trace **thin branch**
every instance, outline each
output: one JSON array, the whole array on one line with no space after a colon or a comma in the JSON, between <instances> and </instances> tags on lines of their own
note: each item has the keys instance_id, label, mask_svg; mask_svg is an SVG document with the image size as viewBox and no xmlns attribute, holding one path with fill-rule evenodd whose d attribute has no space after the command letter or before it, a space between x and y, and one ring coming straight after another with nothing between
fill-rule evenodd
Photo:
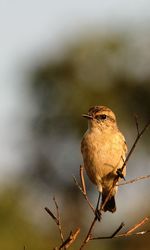
<instances>
[{"instance_id":1,"label":"thin branch","mask_svg":"<svg viewBox=\"0 0 150 250\"><path fill-rule=\"evenodd\" d=\"M101 209L101 212L104 208L106 204L110 198L114 188L116 185L118 181L119 177L120 176L116 176L114 179L112 186L109 192L104 201L101 205L100 211Z\"/></svg>"},{"instance_id":2,"label":"thin branch","mask_svg":"<svg viewBox=\"0 0 150 250\"><path fill-rule=\"evenodd\" d=\"M143 220L136 224L132 227L125 233L127 236L131 234L137 229L145 224L149 221L149 217L145 217Z\"/></svg>"},{"instance_id":3,"label":"thin branch","mask_svg":"<svg viewBox=\"0 0 150 250\"><path fill-rule=\"evenodd\" d=\"M79 250L83 249L84 246L88 243L91 238L91 233L94 226L97 220L97 217L95 216L94 220L93 220L89 230L80 248L79 249Z\"/></svg>"},{"instance_id":4,"label":"thin branch","mask_svg":"<svg viewBox=\"0 0 150 250\"><path fill-rule=\"evenodd\" d=\"M53 197L53 201L54 201L57 213L57 219L58 223L57 223L59 230L60 235L62 243L64 242L64 238L62 230L61 221L60 217L59 208L57 203L55 197Z\"/></svg>"},{"instance_id":5,"label":"thin branch","mask_svg":"<svg viewBox=\"0 0 150 250\"><path fill-rule=\"evenodd\" d=\"M80 228L79 228L77 229L76 229L74 233L71 231L69 236L68 237L59 248L59 250L61 250L64 246L67 250L68 246L69 248L70 246L76 239L80 231Z\"/></svg>"},{"instance_id":6,"label":"thin branch","mask_svg":"<svg viewBox=\"0 0 150 250\"><path fill-rule=\"evenodd\" d=\"M74 179L75 184L83 195L84 197L85 194L78 182L75 176L73 176L73 181Z\"/></svg>"},{"instance_id":7,"label":"thin branch","mask_svg":"<svg viewBox=\"0 0 150 250\"><path fill-rule=\"evenodd\" d=\"M137 132L138 136L140 133L138 120L138 116L136 114L134 115L135 121Z\"/></svg>"},{"instance_id":8,"label":"thin branch","mask_svg":"<svg viewBox=\"0 0 150 250\"><path fill-rule=\"evenodd\" d=\"M53 199L56 209L56 215L57 213L56 217L51 211L49 208L45 207L46 212L47 212L57 225L59 230L60 236L62 243L63 245L64 241L64 237L63 235L61 222L59 210L58 204L54 196ZM65 249L66 249L65 245L64 248ZM58 247L54 248L57 249L57 248Z\"/></svg>"},{"instance_id":9,"label":"thin branch","mask_svg":"<svg viewBox=\"0 0 150 250\"><path fill-rule=\"evenodd\" d=\"M54 214L51 212L49 208L45 207L46 212L47 212L56 223L58 226L58 221Z\"/></svg>"},{"instance_id":10,"label":"thin branch","mask_svg":"<svg viewBox=\"0 0 150 250\"><path fill-rule=\"evenodd\" d=\"M96 237L91 237L90 240L94 240L103 239L110 239L114 238L121 229L125 226L124 222L122 222L112 235L108 236Z\"/></svg>"},{"instance_id":11,"label":"thin branch","mask_svg":"<svg viewBox=\"0 0 150 250\"><path fill-rule=\"evenodd\" d=\"M131 234L127 235L128 234L121 234L114 237L115 238L127 237L132 236L140 236L145 234L150 233L150 230L145 230L147 231L142 231Z\"/></svg>"},{"instance_id":12,"label":"thin branch","mask_svg":"<svg viewBox=\"0 0 150 250\"><path fill-rule=\"evenodd\" d=\"M83 171L83 167L84 166L80 165L80 177L82 188L84 194L87 194L86 189L85 181Z\"/></svg>"},{"instance_id":13,"label":"thin branch","mask_svg":"<svg viewBox=\"0 0 150 250\"><path fill-rule=\"evenodd\" d=\"M141 176L134 179L128 180L130 181L121 182L123 183L116 184L116 186L120 186L133 183L138 181L141 180L150 178L150 175L145 175L147 176Z\"/></svg>"},{"instance_id":14,"label":"thin branch","mask_svg":"<svg viewBox=\"0 0 150 250\"><path fill-rule=\"evenodd\" d=\"M123 221L120 225L111 236L111 238L115 237L120 230L125 226L124 222Z\"/></svg>"},{"instance_id":15,"label":"thin branch","mask_svg":"<svg viewBox=\"0 0 150 250\"><path fill-rule=\"evenodd\" d=\"M124 233L117 235L118 232L123 228L124 224L125 223L121 223L121 224L118 228L113 234L109 236L99 237L92 237L91 240L107 239L117 238L121 237L125 237L135 235L142 235L150 232L150 230L144 231L142 231L134 233L134 231L145 224L149 221L149 217L146 217L143 219L138 223L133 226L127 231Z\"/></svg>"},{"instance_id":16,"label":"thin branch","mask_svg":"<svg viewBox=\"0 0 150 250\"><path fill-rule=\"evenodd\" d=\"M76 185L80 191L87 202L89 206L92 210L95 215L95 211L94 207L90 201L88 197L86 192L85 191L86 189L83 190L81 186L79 184L74 175L73 178L73 179ZM84 179L83 175L82 178Z\"/></svg>"},{"instance_id":17,"label":"thin branch","mask_svg":"<svg viewBox=\"0 0 150 250\"><path fill-rule=\"evenodd\" d=\"M122 172L123 170L124 169L126 165L129 160L129 159L133 152L139 140L144 133L150 125L150 121L149 120L141 131L140 133L139 131L139 127L136 123L137 131L137 136L128 154L121 168ZM137 120L136 121L137 123Z\"/></svg>"}]
</instances>

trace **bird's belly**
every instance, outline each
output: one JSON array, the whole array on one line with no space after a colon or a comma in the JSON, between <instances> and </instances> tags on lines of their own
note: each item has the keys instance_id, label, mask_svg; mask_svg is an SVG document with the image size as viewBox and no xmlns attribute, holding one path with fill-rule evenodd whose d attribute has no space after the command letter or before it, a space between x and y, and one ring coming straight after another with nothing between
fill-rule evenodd
<instances>
[{"instance_id":1,"label":"bird's belly","mask_svg":"<svg viewBox=\"0 0 150 250\"><path fill-rule=\"evenodd\" d=\"M93 157L91 153L90 157L86 157L86 159L84 159L84 164L87 174L93 183L97 185L99 183L105 182L104 181L106 177L107 179L107 177L110 173L114 173L116 169L114 167L111 163L104 163L100 157L98 156L100 155L95 155L94 153ZM113 175L114 177L114 174Z\"/></svg>"}]
</instances>

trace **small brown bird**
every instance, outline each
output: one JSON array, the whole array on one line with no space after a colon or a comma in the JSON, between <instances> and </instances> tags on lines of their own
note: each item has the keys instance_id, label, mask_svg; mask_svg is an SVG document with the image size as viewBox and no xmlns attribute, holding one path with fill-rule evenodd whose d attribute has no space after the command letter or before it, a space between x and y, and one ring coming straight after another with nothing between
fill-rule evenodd
<instances>
[{"instance_id":1,"label":"small brown bird","mask_svg":"<svg viewBox=\"0 0 150 250\"><path fill-rule=\"evenodd\" d=\"M87 174L90 179L97 187L99 192L102 193L102 205L108 195L113 184L114 179L117 174L117 170L122 167L127 151L127 147L124 136L122 134L119 130L117 126L115 114L108 107L104 106L95 106L90 108L88 114L82 116L88 119L88 129L84 135L81 144L81 151L83 156L84 166L86 170ZM103 209L105 211L116 212L115 198L114 197L117 191L117 187L115 187L109 199L106 203ZM123 177L126 173L125 167L123 171Z\"/></svg>"}]
</instances>

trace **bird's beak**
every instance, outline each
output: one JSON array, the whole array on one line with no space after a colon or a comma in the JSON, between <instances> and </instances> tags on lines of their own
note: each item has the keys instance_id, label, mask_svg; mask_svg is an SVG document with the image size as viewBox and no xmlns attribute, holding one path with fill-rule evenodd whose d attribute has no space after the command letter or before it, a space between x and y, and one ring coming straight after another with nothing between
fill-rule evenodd
<instances>
[{"instance_id":1,"label":"bird's beak","mask_svg":"<svg viewBox=\"0 0 150 250\"><path fill-rule=\"evenodd\" d=\"M82 114L83 117L87 119L92 119L94 118L90 115L86 114Z\"/></svg>"}]
</instances>

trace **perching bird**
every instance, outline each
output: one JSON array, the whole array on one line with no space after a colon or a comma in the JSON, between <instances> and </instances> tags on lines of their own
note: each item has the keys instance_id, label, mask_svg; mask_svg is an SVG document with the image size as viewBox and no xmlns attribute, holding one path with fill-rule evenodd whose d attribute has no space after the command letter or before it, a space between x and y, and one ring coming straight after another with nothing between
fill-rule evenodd
<instances>
[{"instance_id":1,"label":"perching bird","mask_svg":"<svg viewBox=\"0 0 150 250\"><path fill-rule=\"evenodd\" d=\"M82 116L88 119L88 129L84 135L81 144L81 151L83 156L84 166L88 176L93 183L97 186L99 192L102 193L102 204L103 204L111 189L113 184L114 179L117 174L117 170L121 168L124 162L127 151L127 147L124 136L122 134L119 130L117 126L115 114L108 107L104 106L95 106L90 108L88 114ZM110 196L103 209L105 211L115 212L116 210L115 197L114 197L117 191L117 187L115 186ZM125 176L126 172L126 168L124 168L122 175Z\"/></svg>"}]
</instances>

